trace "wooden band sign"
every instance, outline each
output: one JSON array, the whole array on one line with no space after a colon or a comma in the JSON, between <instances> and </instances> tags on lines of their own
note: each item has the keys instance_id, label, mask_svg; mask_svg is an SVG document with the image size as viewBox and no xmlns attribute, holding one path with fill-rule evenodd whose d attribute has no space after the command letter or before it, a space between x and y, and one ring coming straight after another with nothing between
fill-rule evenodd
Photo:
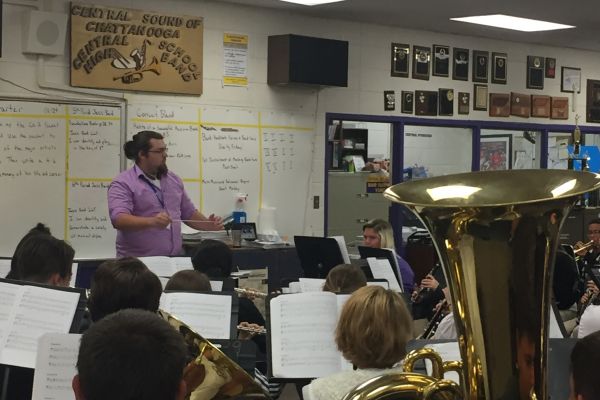
<instances>
[{"instance_id":1,"label":"wooden band sign","mask_svg":"<svg viewBox=\"0 0 600 400\"><path fill-rule=\"evenodd\" d=\"M72 3L70 11L71 41L71 85L81 87L191 94L201 95L202 91L202 81L203 21L201 17L179 16L137 10Z\"/></svg>"}]
</instances>

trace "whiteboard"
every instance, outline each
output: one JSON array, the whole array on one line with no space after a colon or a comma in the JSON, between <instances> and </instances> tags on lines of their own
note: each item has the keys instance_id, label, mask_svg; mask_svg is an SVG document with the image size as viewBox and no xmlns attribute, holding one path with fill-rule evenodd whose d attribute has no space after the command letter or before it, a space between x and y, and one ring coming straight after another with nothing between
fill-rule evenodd
<instances>
[{"instance_id":1,"label":"whiteboard","mask_svg":"<svg viewBox=\"0 0 600 400\"><path fill-rule=\"evenodd\" d=\"M280 234L289 236L304 232L304 216L313 157L314 139L314 115L292 115L281 112L260 112L252 109L188 104L163 104L143 102L129 102L128 107L128 139L140 130L150 129L163 134L168 150L168 167L183 179L186 191L199 210L205 214L228 215L233 211L237 192L248 194L246 209L248 221L257 221L259 209L263 206L277 207L276 225Z\"/></svg>"},{"instance_id":2,"label":"whiteboard","mask_svg":"<svg viewBox=\"0 0 600 400\"><path fill-rule=\"evenodd\" d=\"M0 232L0 255L6 257L12 256L15 246L23 235L39 221L49 226L54 236L69 241L75 250L77 258L115 257L114 244L116 233L110 224L106 202L106 185L120 170L120 132L121 108L117 106L74 105L15 100L1 100L0 105L0 182L3 191L0 201L4 214Z\"/></svg>"}]
</instances>

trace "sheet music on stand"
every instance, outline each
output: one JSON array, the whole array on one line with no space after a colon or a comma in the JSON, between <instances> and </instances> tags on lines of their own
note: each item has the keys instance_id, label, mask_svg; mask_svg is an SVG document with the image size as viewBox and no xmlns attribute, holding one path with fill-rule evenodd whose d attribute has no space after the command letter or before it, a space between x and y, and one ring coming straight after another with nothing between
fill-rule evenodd
<instances>
[{"instance_id":1,"label":"sheet music on stand","mask_svg":"<svg viewBox=\"0 0 600 400\"><path fill-rule=\"evenodd\" d=\"M190 257L177 257L155 256L151 256L147 257L138 257L138 259L144 263L151 271L159 277L165 277L169 278L177 272L184 270L193 269Z\"/></svg>"},{"instance_id":2,"label":"sheet music on stand","mask_svg":"<svg viewBox=\"0 0 600 400\"><path fill-rule=\"evenodd\" d=\"M41 336L38 341L38 351L36 359L33 385L32 400L76 400L71 385L73 377L77 374L77 370L76 366L81 336L77 334L48 333Z\"/></svg>"},{"instance_id":3,"label":"sheet music on stand","mask_svg":"<svg viewBox=\"0 0 600 400\"><path fill-rule=\"evenodd\" d=\"M374 257L368 257L367 260L368 264L375 279L379 279L388 280L389 288L397 292L401 292L403 291L398 281L396 276L393 271L392 267L387 259L378 259Z\"/></svg>"},{"instance_id":4,"label":"sheet music on stand","mask_svg":"<svg viewBox=\"0 0 600 400\"><path fill-rule=\"evenodd\" d=\"M0 278L5 278L8 273L9 273L11 264L11 259L0 259Z\"/></svg>"},{"instance_id":5,"label":"sheet music on stand","mask_svg":"<svg viewBox=\"0 0 600 400\"><path fill-rule=\"evenodd\" d=\"M269 365L269 376L275 380L289 382L295 379L315 378L324 376L344 370L351 370L352 366L341 354L337 349L334 339L334 334L340 310L350 295L338 295L328 292L311 292L307 293L286 294L268 298L267 317L267 330L268 334L267 343L270 360Z\"/></svg>"},{"instance_id":6,"label":"sheet music on stand","mask_svg":"<svg viewBox=\"0 0 600 400\"><path fill-rule=\"evenodd\" d=\"M6 280L2 279L0 283L0 364L10 365L28 368L34 368L37 351L38 340L41 335L52 332L67 333L75 327L79 327L80 317L77 321L76 313L81 305L82 296L85 305L85 296L82 289L46 287L42 285L26 285L21 282Z\"/></svg>"},{"instance_id":7,"label":"sheet music on stand","mask_svg":"<svg viewBox=\"0 0 600 400\"><path fill-rule=\"evenodd\" d=\"M162 294L160 301L160 308L176 317L202 336L207 339L231 339L237 337L238 310L239 308L238 297L233 293L218 292L216 293L200 293L176 291L168 291Z\"/></svg>"}]
</instances>

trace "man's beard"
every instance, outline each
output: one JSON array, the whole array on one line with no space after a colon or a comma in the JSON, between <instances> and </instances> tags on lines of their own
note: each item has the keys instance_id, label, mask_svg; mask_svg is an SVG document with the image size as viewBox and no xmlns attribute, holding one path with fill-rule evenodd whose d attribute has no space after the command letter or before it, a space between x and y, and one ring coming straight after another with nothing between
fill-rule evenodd
<instances>
[{"instance_id":1,"label":"man's beard","mask_svg":"<svg viewBox=\"0 0 600 400\"><path fill-rule=\"evenodd\" d=\"M157 169L156 175L157 179L161 179L161 177L167 174L168 170L166 163L162 163Z\"/></svg>"}]
</instances>

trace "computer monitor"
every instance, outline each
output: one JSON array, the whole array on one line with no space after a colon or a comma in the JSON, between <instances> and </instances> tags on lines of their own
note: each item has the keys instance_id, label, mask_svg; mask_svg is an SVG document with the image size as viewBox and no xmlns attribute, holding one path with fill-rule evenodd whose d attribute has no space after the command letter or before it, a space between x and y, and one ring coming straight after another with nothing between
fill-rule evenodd
<instances>
[{"instance_id":1,"label":"computer monitor","mask_svg":"<svg viewBox=\"0 0 600 400\"><path fill-rule=\"evenodd\" d=\"M329 238L306 236L294 236L294 241L299 260L304 273L304 277L311 278L319 278L324 279L330 270L337 265L345 263L337 241L333 238Z\"/></svg>"},{"instance_id":2,"label":"computer monitor","mask_svg":"<svg viewBox=\"0 0 600 400\"><path fill-rule=\"evenodd\" d=\"M392 270L400 286L403 287L403 282L399 273L399 269L397 261L395 254L391 249L379 248L375 248L364 246L358 246L359 253L361 259L366 259L371 257L379 259L387 259L392 267Z\"/></svg>"}]
</instances>

